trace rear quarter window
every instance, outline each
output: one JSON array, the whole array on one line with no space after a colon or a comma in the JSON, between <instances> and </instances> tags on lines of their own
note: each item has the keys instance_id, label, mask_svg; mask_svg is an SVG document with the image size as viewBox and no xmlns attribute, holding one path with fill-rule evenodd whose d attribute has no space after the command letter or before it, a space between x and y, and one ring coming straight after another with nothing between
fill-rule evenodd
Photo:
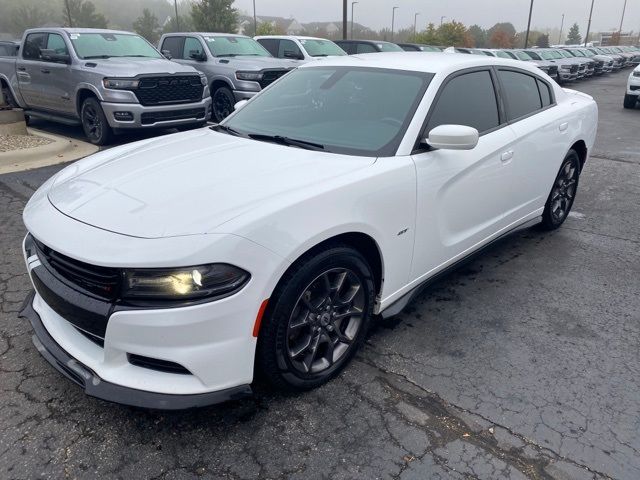
<instances>
[{"instance_id":1,"label":"rear quarter window","mask_svg":"<svg viewBox=\"0 0 640 480\"><path fill-rule=\"evenodd\" d=\"M499 70L498 74L502 88L503 96L506 104L507 118L510 121L518 119L529 115L541 109L542 105L541 95L538 86L538 81L534 76L524 73L506 70Z\"/></svg>"}]
</instances>

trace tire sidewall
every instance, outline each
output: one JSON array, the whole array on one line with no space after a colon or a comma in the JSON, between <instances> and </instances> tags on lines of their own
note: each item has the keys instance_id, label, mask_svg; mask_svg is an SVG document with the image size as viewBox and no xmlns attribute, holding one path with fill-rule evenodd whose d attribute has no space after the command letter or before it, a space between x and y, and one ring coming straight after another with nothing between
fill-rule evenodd
<instances>
[{"instance_id":1,"label":"tire sidewall","mask_svg":"<svg viewBox=\"0 0 640 480\"><path fill-rule=\"evenodd\" d=\"M85 135L92 144L99 145L104 145L109 142L111 135L111 130L103 111L99 101L94 98L88 98L82 103L81 114L81 123ZM96 114L99 118L102 124L101 135L99 138L93 138L89 135L88 128L85 123L85 111L88 107L92 107L96 110Z\"/></svg>"},{"instance_id":2,"label":"tire sidewall","mask_svg":"<svg viewBox=\"0 0 640 480\"><path fill-rule=\"evenodd\" d=\"M220 87L215 90L212 95L212 114L213 120L217 123L221 122L226 117L222 118L218 118L218 115L215 108L215 99L216 95L224 95L229 101L231 105L231 109L229 115L233 112L235 101L235 97L234 99L233 93L229 88L225 87Z\"/></svg>"},{"instance_id":3,"label":"tire sidewall","mask_svg":"<svg viewBox=\"0 0 640 480\"><path fill-rule=\"evenodd\" d=\"M578 191L580 175L580 162L578 154L575 150L570 150L565 157L554 179L543 213L543 226L548 229L555 229L560 227L566 220L573 206ZM574 195L567 210L567 214L559 221L554 220L553 216L551 213L551 200L554 188L562 171L568 162L572 162L579 172L576 178L575 191Z\"/></svg>"},{"instance_id":4,"label":"tire sidewall","mask_svg":"<svg viewBox=\"0 0 640 480\"><path fill-rule=\"evenodd\" d=\"M321 385L337 375L350 361L364 341L370 324L375 300L375 285L371 269L362 255L352 248L346 247L336 247L324 251L311 258L298 269L284 284L277 287L273 297L274 303L267 313L267 319L258 341L259 356L271 366L271 372L267 372L272 382L285 389L306 390ZM287 329L291 313L303 291L319 274L333 268L347 268L357 276L365 289L365 307L360 328L351 346L345 354L328 369L318 373L304 376L294 368L288 355L286 341ZM281 379L273 379L274 374Z\"/></svg>"}]
</instances>

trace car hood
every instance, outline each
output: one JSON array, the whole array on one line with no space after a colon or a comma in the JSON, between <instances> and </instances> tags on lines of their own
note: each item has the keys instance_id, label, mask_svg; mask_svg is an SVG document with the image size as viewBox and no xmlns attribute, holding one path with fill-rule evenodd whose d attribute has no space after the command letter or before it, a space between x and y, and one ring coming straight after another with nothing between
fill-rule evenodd
<instances>
[{"instance_id":1,"label":"car hood","mask_svg":"<svg viewBox=\"0 0 640 480\"><path fill-rule=\"evenodd\" d=\"M238 70L252 70L275 69L292 69L304 63L300 61L287 59L281 59L273 57L245 56L240 56L236 57L217 57L215 61Z\"/></svg>"},{"instance_id":2,"label":"car hood","mask_svg":"<svg viewBox=\"0 0 640 480\"><path fill-rule=\"evenodd\" d=\"M56 178L48 192L49 201L62 213L81 222L106 230L135 237L156 238L217 232L230 233L216 228L228 221L286 195L311 195L326 182L372 164L375 158L349 156L306 150L226 135L205 128L119 147L96 154L66 168Z\"/></svg>"},{"instance_id":3,"label":"car hood","mask_svg":"<svg viewBox=\"0 0 640 480\"><path fill-rule=\"evenodd\" d=\"M105 59L94 59L84 60L84 69L91 72L102 74L113 77L132 77L137 75L154 74L198 73L193 67L181 64L162 58L155 59L151 58L119 57L113 57ZM96 66L87 66L88 64Z\"/></svg>"}]
</instances>

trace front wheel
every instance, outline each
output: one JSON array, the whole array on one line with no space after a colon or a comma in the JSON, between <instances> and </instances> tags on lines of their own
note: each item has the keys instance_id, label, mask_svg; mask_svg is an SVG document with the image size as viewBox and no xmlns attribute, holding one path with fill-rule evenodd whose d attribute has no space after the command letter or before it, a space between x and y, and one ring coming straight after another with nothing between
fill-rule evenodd
<instances>
[{"instance_id":1,"label":"front wheel","mask_svg":"<svg viewBox=\"0 0 640 480\"><path fill-rule=\"evenodd\" d=\"M626 94L624 98L624 100L623 105L625 109L631 109L635 108L637 102L638 96L634 95L630 95Z\"/></svg>"},{"instance_id":2,"label":"front wheel","mask_svg":"<svg viewBox=\"0 0 640 480\"><path fill-rule=\"evenodd\" d=\"M214 121L218 123L234 112L235 98L232 91L228 88L224 87L220 87L215 90L212 95L212 112Z\"/></svg>"},{"instance_id":3,"label":"front wheel","mask_svg":"<svg viewBox=\"0 0 640 480\"><path fill-rule=\"evenodd\" d=\"M83 102L81 110L81 120L83 129L86 136L92 144L101 146L108 144L112 137L113 132L107 121L99 101L95 98L90 97Z\"/></svg>"},{"instance_id":4,"label":"front wheel","mask_svg":"<svg viewBox=\"0 0 640 480\"><path fill-rule=\"evenodd\" d=\"M256 365L270 383L285 390L307 390L322 385L338 374L349 362L363 342L370 323L374 303L375 289L371 268L361 254L349 246L336 245L313 255L304 256L281 281L270 301L265 320L258 338Z\"/></svg>"},{"instance_id":5,"label":"front wheel","mask_svg":"<svg viewBox=\"0 0 640 480\"><path fill-rule=\"evenodd\" d=\"M580 170L580 162L579 157L576 151L570 150L566 156L560 168L544 208L541 226L547 230L551 230L559 228L566 219L572 207L577 192Z\"/></svg>"}]
</instances>

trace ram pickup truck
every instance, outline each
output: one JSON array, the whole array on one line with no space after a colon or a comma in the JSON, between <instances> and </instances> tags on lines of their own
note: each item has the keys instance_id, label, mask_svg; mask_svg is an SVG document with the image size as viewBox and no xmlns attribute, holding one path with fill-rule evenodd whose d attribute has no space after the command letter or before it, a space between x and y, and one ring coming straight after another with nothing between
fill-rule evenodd
<instances>
[{"instance_id":1,"label":"ram pickup truck","mask_svg":"<svg viewBox=\"0 0 640 480\"><path fill-rule=\"evenodd\" d=\"M301 62L294 60L274 58L265 48L252 38L242 35L221 33L190 32L165 34L159 40L159 49L164 55L181 64L191 66L206 75L212 99L212 119L219 122L234 111L234 105L241 100L248 100L279 78L298 66Z\"/></svg>"},{"instance_id":2,"label":"ram pickup truck","mask_svg":"<svg viewBox=\"0 0 640 480\"><path fill-rule=\"evenodd\" d=\"M179 64L166 59L150 44L140 36L127 32L96 29L54 28L42 28L26 30L17 57L0 57L0 83L11 104L24 109L27 117L41 118L71 125L81 124L89 141L97 145L103 145L109 142L113 134L124 130L157 128L188 128L204 125L210 116L211 102L206 77L191 67Z\"/></svg>"}]
</instances>

